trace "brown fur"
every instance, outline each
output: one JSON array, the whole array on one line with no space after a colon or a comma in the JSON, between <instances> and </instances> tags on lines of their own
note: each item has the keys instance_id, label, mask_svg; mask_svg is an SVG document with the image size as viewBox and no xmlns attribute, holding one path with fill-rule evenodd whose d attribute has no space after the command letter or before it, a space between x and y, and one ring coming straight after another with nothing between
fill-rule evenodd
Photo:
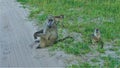
<instances>
[{"instance_id":1,"label":"brown fur","mask_svg":"<svg viewBox=\"0 0 120 68\"><path fill-rule=\"evenodd\" d=\"M57 23L56 25L57 19L56 21L55 17L57 18L61 18L59 16L49 16L46 21L45 24L45 25L42 30L35 32L33 36L34 36L34 39L37 39L37 37L40 37L40 45L36 48L38 49L39 48L43 48L49 46L50 46L64 40L68 38L73 38L69 36L68 36L64 38L57 40L58 38ZM52 24L48 23L52 20ZM51 27L48 26L51 25Z\"/></svg>"},{"instance_id":2,"label":"brown fur","mask_svg":"<svg viewBox=\"0 0 120 68\"><path fill-rule=\"evenodd\" d=\"M101 38L100 30L99 29L95 29L93 34L92 35L92 39L91 37L92 41L92 44L99 43L101 44L101 48L103 48L103 44L104 44Z\"/></svg>"},{"instance_id":3,"label":"brown fur","mask_svg":"<svg viewBox=\"0 0 120 68\"><path fill-rule=\"evenodd\" d=\"M36 48L41 48L53 45L53 43L57 40L58 36L57 29L56 21L55 21L53 16L49 16L45 23L45 25L43 29L39 31L34 33L34 38L37 39L35 38L40 37L40 45Z\"/></svg>"}]
</instances>

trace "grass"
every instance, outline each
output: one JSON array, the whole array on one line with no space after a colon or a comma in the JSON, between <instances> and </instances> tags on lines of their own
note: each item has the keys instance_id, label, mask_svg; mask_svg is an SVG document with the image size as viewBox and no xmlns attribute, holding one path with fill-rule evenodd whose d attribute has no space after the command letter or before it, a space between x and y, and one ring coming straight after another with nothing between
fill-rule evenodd
<instances>
[{"instance_id":1,"label":"grass","mask_svg":"<svg viewBox=\"0 0 120 68\"><path fill-rule=\"evenodd\" d=\"M114 41L114 46L119 46L120 44L120 39L118 39Z\"/></svg>"},{"instance_id":2,"label":"grass","mask_svg":"<svg viewBox=\"0 0 120 68\"><path fill-rule=\"evenodd\" d=\"M109 50L114 51L118 51L120 49L118 48L112 47L114 48L110 48Z\"/></svg>"},{"instance_id":3,"label":"grass","mask_svg":"<svg viewBox=\"0 0 120 68\"><path fill-rule=\"evenodd\" d=\"M90 39L90 34L92 34L94 29L97 28L99 28L101 32L103 42L110 42L115 39L119 39L120 37L120 33L119 29L120 25L120 6L119 8L120 1L118 0L16 0L19 1L22 5L23 3L23 7L29 8L30 12L29 18L32 19L36 19L40 25L44 22L46 18L49 14L56 15L61 15L61 14L65 15L64 23L65 29L68 29L70 33L71 32L75 32L83 34L82 35L83 42L78 42L74 43L72 39L69 39L54 45L52 48L53 50L58 48L65 51L65 52L77 55L82 54L86 54L90 52L91 51L90 48L91 43L89 43ZM114 59L105 61L110 63L105 63L105 65L110 64L112 65L112 61L116 61ZM97 51L101 53L103 53L106 51L103 49L99 49L98 47ZM59 30L59 36L60 38L63 37L63 36L61 32L63 31ZM119 44L120 42L118 41L116 41L115 44L115 46L120 46ZM86 64L82 64L82 66L89 66L89 64L85 63ZM72 68L76 67L73 64ZM116 49L112 49L110 50L114 50ZM61 29L61 27L58 28ZM64 29L63 27L62 29Z\"/></svg>"},{"instance_id":4,"label":"grass","mask_svg":"<svg viewBox=\"0 0 120 68\"><path fill-rule=\"evenodd\" d=\"M120 66L120 62L119 58L113 58L110 56L106 56L108 57L103 57L104 63L104 68L119 68Z\"/></svg>"},{"instance_id":5,"label":"grass","mask_svg":"<svg viewBox=\"0 0 120 68\"><path fill-rule=\"evenodd\" d=\"M116 53L119 57L120 55L120 51L117 51Z\"/></svg>"},{"instance_id":6,"label":"grass","mask_svg":"<svg viewBox=\"0 0 120 68\"><path fill-rule=\"evenodd\" d=\"M98 48L97 51L101 53L105 53L105 49L102 49Z\"/></svg>"},{"instance_id":7,"label":"grass","mask_svg":"<svg viewBox=\"0 0 120 68\"><path fill-rule=\"evenodd\" d=\"M87 63L82 63L78 65L74 65L67 67L70 68L97 68L93 66L92 67L89 63L85 62Z\"/></svg>"},{"instance_id":8,"label":"grass","mask_svg":"<svg viewBox=\"0 0 120 68\"><path fill-rule=\"evenodd\" d=\"M67 0L44 0L46 1L42 0L17 0L20 2L25 5L29 5L30 13L29 17L31 18L35 18L39 20L39 22L44 21L49 14L57 15L64 14L66 16L64 24L66 25L64 26L70 30L70 31L79 32L83 33L83 35L87 36L95 29L93 28L98 28L100 29L102 33L102 37L107 40L110 39L114 39L119 37L120 38L119 26L120 26L119 22L120 18L119 20L120 12L119 14L120 8L119 6L120 2L119 0L105 0L107 1L101 0L93 0L95 1L91 0L87 1L79 0L71 0L73 1ZM94 21L90 22L90 20L93 20L98 18L101 18L101 22L99 23L96 22L98 21ZM80 17L85 20L84 21L80 23L78 20L79 20L79 16ZM69 24L69 20L73 20L74 24ZM80 30L82 29L79 29L83 27L84 29L85 30ZM82 27L79 28L79 26L83 26ZM89 23L84 23L87 22Z\"/></svg>"},{"instance_id":9,"label":"grass","mask_svg":"<svg viewBox=\"0 0 120 68\"><path fill-rule=\"evenodd\" d=\"M91 59L92 62L98 62L100 61L96 58Z\"/></svg>"}]
</instances>

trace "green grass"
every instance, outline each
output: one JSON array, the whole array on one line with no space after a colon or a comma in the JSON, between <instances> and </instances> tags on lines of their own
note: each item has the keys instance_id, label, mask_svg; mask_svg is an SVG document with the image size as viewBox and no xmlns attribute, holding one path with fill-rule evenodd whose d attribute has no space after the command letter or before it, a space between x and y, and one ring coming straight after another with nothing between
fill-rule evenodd
<instances>
[{"instance_id":1,"label":"green grass","mask_svg":"<svg viewBox=\"0 0 120 68\"><path fill-rule=\"evenodd\" d=\"M69 29L70 32L77 32L82 33L83 37L83 39L86 41L82 43L88 43L89 41L89 37L91 33L92 33L95 28L99 28L102 34L102 37L104 41L111 41L111 40L116 38L120 38L120 33L119 29L120 23L119 24L120 18L119 20L120 15L119 10L120 12L120 6L119 8L120 1L118 0L91 0L87 1L83 0L17 0L20 2L24 5L29 5L30 13L29 18L34 18L38 20L39 24L43 23L46 18L49 14L57 15L64 14L65 16L64 22L65 28ZM95 21L93 20L98 18L100 18L100 23L97 22L99 21ZM84 21L80 22L79 19L80 16ZM72 20L73 24L70 24L69 20ZM92 20L94 21L91 21Z\"/></svg>"},{"instance_id":2,"label":"green grass","mask_svg":"<svg viewBox=\"0 0 120 68\"><path fill-rule=\"evenodd\" d=\"M118 39L114 41L114 46L120 46L120 39Z\"/></svg>"},{"instance_id":3,"label":"green grass","mask_svg":"<svg viewBox=\"0 0 120 68\"><path fill-rule=\"evenodd\" d=\"M117 51L116 53L119 57L120 55L120 51Z\"/></svg>"},{"instance_id":4,"label":"green grass","mask_svg":"<svg viewBox=\"0 0 120 68\"><path fill-rule=\"evenodd\" d=\"M91 59L92 62L98 62L100 61L96 58Z\"/></svg>"},{"instance_id":5,"label":"green grass","mask_svg":"<svg viewBox=\"0 0 120 68\"><path fill-rule=\"evenodd\" d=\"M116 48L114 47L109 49L111 51L118 51L119 49L117 46Z\"/></svg>"},{"instance_id":6,"label":"green grass","mask_svg":"<svg viewBox=\"0 0 120 68\"><path fill-rule=\"evenodd\" d=\"M106 56L108 57L102 57L102 58L104 61L104 68L119 68L120 66L120 62L119 58L113 58L110 56Z\"/></svg>"},{"instance_id":7,"label":"green grass","mask_svg":"<svg viewBox=\"0 0 120 68\"><path fill-rule=\"evenodd\" d=\"M66 28L68 28L70 31L75 32L79 32L83 33L83 34L85 37L89 35L94 29L94 28L98 28L100 29L102 33L102 37L106 40L114 39L116 38L120 38L120 33L119 29L120 23L119 24L120 18L119 20L120 15L119 10L120 12L120 6L119 8L120 1L118 0L86 0L88 1L84 0L17 0L20 2L25 5L29 5L30 7L29 6L30 11L31 11L29 16L31 17L29 18L34 18L38 19L40 23L46 19L46 16L48 16L48 14L58 15L63 14L66 16L64 23ZM97 23L97 21L90 22L90 20L93 20L97 18L101 18L101 23ZM78 20L79 16L80 17L85 20L84 21L80 23ZM73 20L74 24L69 24L69 20ZM79 28L84 28L84 30L83 30ZM41 14L39 13L44 12ZM112 21L107 21L110 20ZM87 22L89 23L84 23ZM79 27L80 26L82 27Z\"/></svg>"},{"instance_id":8,"label":"green grass","mask_svg":"<svg viewBox=\"0 0 120 68\"><path fill-rule=\"evenodd\" d=\"M105 49L102 49L98 48L97 51L101 53L105 53Z\"/></svg>"},{"instance_id":9,"label":"green grass","mask_svg":"<svg viewBox=\"0 0 120 68\"><path fill-rule=\"evenodd\" d=\"M85 62L87 63L81 63L78 65L74 65L67 67L70 68L97 68L93 66L92 67L89 63Z\"/></svg>"},{"instance_id":10,"label":"green grass","mask_svg":"<svg viewBox=\"0 0 120 68\"><path fill-rule=\"evenodd\" d=\"M91 43L89 43L90 39L90 36L93 32L95 28L99 28L101 32L102 38L103 41L106 42L111 41L115 39L119 39L120 37L120 5L120 1L118 0L16 0L19 1L22 5L23 3L23 7L27 7L30 11L29 19L35 19L37 20L39 25L40 25L44 22L46 18L49 14L56 15L61 15L61 14L65 15L64 23L65 29L68 29L70 33L71 32L75 32L83 34L82 35L83 42L79 42L73 43L73 41L72 39L68 39L64 41L54 45L52 48L52 50L59 49L63 50L67 53L76 54L74 55L86 54L90 52L91 51L90 48L89 49ZM99 53L103 53L106 51L103 49L99 49L99 48L95 51L101 52ZM116 46L120 46L120 41L116 41L114 45ZM63 36L61 32L63 31L59 30L59 38L62 38ZM83 64L81 65L83 66L89 66L89 64L85 64L87 63ZM105 63L106 65L109 64L113 65L110 63ZM115 61L110 59L110 62ZM75 68L74 64L72 67L73 68ZM114 50L116 49L112 49L110 50ZM108 62L109 62L109 60L107 60ZM60 26L59 29L61 28ZM64 29L63 27L62 29Z\"/></svg>"}]
</instances>

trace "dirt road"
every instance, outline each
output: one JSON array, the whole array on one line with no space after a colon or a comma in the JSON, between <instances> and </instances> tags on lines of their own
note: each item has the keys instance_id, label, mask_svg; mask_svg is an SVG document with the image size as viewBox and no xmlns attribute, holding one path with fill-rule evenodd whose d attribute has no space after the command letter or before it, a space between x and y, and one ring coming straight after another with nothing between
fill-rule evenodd
<instances>
[{"instance_id":1,"label":"dirt road","mask_svg":"<svg viewBox=\"0 0 120 68\"><path fill-rule=\"evenodd\" d=\"M25 9L21 8L19 3L18 3L14 0L0 0L0 67L44 67L42 66L47 67L60 67L64 66L64 63L60 60L59 60L55 57L50 57L49 53L48 53L47 49L45 49L37 50L29 47L30 43L31 45L34 40L33 38L33 34L35 30L33 27L34 27L30 21L28 21L26 15L27 17L28 13Z\"/></svg>"}]
</instances>

